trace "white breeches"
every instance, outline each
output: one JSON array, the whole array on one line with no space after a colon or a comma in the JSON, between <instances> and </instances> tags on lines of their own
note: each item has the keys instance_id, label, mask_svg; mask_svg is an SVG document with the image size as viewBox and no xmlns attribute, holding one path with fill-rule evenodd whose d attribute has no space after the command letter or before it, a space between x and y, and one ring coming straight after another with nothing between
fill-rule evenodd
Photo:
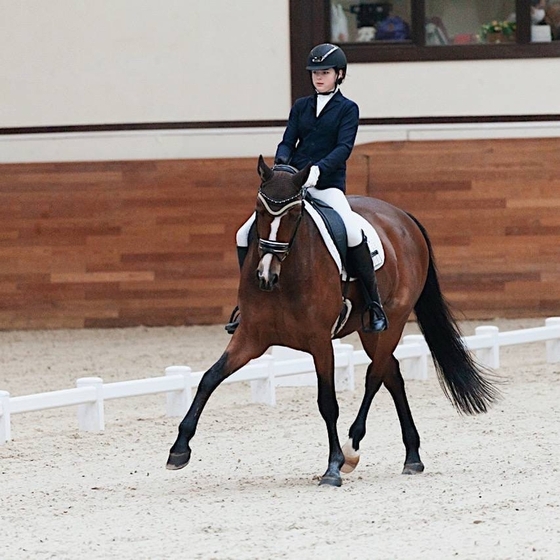
<instances>
[{"instance_id":1,"label":"white breeches","mask_svg":"<svg viewBox=\"0 0 560 560\"><path fill-rule=\"evenodd\" d=\"M344 193L338 188L319 189L312 187L307 190L312 197L320 200L329 205L339 213L346 227L348 243L348 247L354 247L358 245L362 242L362 229L355 218L357 216L352 210ZM250 229L255 219L254 212L245 223L238 230L236 236L236 242L239 247L248 247L248 237Z\"/></svg>"},{"instance_id":2,"label":"white breeches","mask_svg":"<svg viewBox=\"0 0 560 560\"><path fill-rule=\"evenodd\" d=\"M320 200L329 205L339 213L346 227L348 243L348 247L354 247L358 245L362 242L362 230L356 218L357 215L353 212L345 195L340 189L336 188L319 189L312 187L307 190L312 197Z\"/></svg>"},{"instance_id":3,"label":"white breeches","mask_svg":"<svg viewBox=\"0 0 560 560\"><path fill-rule=\"evenodd\" d=\"M236 242L237 246L242 247L248 247L248 238L250 229L252 225L255 220L255 213L253 212L250 216L248 220L240 227L236 234Z\"/></svg>"}]
</instances>

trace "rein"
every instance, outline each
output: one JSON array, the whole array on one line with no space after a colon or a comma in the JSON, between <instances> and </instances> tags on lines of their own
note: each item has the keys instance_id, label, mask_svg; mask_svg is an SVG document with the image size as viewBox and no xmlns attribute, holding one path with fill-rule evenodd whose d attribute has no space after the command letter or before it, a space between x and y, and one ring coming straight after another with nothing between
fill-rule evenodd
<instances>
[{"instance_id":1,"label":"rein","mask_svg":"<svg viewBox=\"0 0 560 560\"><path fill-rule=\"evenodd\" d=\"M304 208L303 201L306 189L303 188L293 196L282 200L273 199L264 193L261 186L259 190L258 197L267 211L271 216L278 217L283 215L293 207L299 204L301 205L301 211L299 215L291 238L289 242L280 242L259 238L258 241L258 246L263 255L270 254L277 258L282 263L289 254L292 247L303 216ZM280 209L275 211L271 208L269 203L283 205Z\"/></svg>"}]
</instances>

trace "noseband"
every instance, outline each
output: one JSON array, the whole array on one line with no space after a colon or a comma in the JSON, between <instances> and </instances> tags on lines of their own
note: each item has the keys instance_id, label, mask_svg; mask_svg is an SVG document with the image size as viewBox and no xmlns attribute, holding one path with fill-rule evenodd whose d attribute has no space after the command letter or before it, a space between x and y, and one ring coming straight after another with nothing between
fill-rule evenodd
<instances>
[{"instance_id":1,"label":"noseband","mask_svg":"<svg viewBox=\"0 0 560 560\"><path fill-rule=\"evenodd\" d=\"M274 217L279 217L285 214L293 207L299 204L301 207L301 211L298 217L297 222L289 242L280 242L259 238L258 241L258 246L263 255L271 254L281 262L285 260L291 249L303 215L303 201L305 197L306 188L303 188L293 196L285 199L279 200L269 197L263 190L262 184L258 193L258 198L262 203L268 214ZM273 204L281 207L277 210L273 210L269 204Z\"/></svg>"}]
</instances>

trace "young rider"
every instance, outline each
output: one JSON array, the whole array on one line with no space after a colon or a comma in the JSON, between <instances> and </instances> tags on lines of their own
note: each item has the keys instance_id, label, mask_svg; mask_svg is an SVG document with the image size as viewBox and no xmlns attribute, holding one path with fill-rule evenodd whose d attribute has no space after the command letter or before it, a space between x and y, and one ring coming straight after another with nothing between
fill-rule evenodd
<instances>
[{"instance_id":1,"label":"young rider","mask_svg":"<svg viewBox=\"0 0 560 560\"><path fill-rule=\"evenodd\" d=\"M346 178L346 162L353 148L359 123L359 110L357 104L343 96L339 88L346 76L347 60L341 48L333 44L325 43L314 47L308 56L306 69L310 71L316 94L296 100L290 112L288 123L275 155L275 164L288 164L298 169L304 168L308 163L312 164L305 186L312 197L322 200L332 207L342 216L347 232L348 244L347 261L350 273L361 281L367 293L368 307L370 318L368 330L379 332L387 329L387 320L380 301L375 274L369 249L363 231L355 221L355 216L345 196ZM248 251L248 234L254 219L253 214L239 230L236 237L239 262L241 267ZM236 330L241 317L235 311L225 328L231 334Z\"/></svg>"}]
</instances>

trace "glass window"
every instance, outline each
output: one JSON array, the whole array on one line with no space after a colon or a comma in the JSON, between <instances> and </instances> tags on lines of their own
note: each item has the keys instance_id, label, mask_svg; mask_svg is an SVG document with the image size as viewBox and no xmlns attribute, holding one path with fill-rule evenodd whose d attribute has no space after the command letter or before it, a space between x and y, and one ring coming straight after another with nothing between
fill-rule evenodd
<instances>
[{"instance_id":1,"label":"glass window","mask_svg":"<svg viewBox=\"0 0 560 560\"><path fill-rule=\"evenodd\" d=\"M549 42L552 40L560 40L560 1L531 0L531 11L530 15L531 21L531 42Z\"/></svg>"},{"instance_id":2,"label":"glass window","mask_svg":"<svg viewBox=\"0 0 560 560\"><path fill-rule=\"evenodd\" d=\"M426 18L425 40L427 46L459 45L476 44L480 43L491 44L510 42L516 42L516 27L515 0L426 0L425 6Z\"/></svg>"},{"instance_id":3,"label":"glass window","mask_svg":"<svg viewBox=\"0 0 560 560\"><path fill-rule=\"evenodd\" d=\"M411 40L411 0L395 0L391 2L379 2L373 3L367 2L357 3L352 0L331 0L331 41L340 43L351 42L363 43L384 41L385 42L402 42Z\"/></svg>"},{"instance_id":4,"label":"glass window","mask_svg":"<svg viewBox=\"0 0 560 560\"><path fill-rule=\"evenodd\" d=\"M344 50L350 63L422 61L435 61L534 58L560 58L560 0L394 0L390 2L361 2L357 0L289 0L290 12L290 36L292 56L298 59L306 56L314 45L328 41L344 44ZM294 65L291 70L293 99L306 95L309 87L309 78L306 71ZM546 13L542 18L542 5Z\"/></svg>"},{"instance_id":5,"label":"glass window","mask_svg":"<svg viewBox=\"0 0 560 560\"><path fill-rule=\"evenodd\" d=\"M347 43L351 59L357 62L407 60L444 60L458 58L497 58L560 57L560 43L550 44L560 39L560 0L394 0L390 2L362 2L355 0L323 0L325 21L321 16L308 19L310 29L314 29L314 36L322 29L328 31L325 39L337 43ZM291 11L302 14L320 14L318 7L321 0L290 0ZM495 45L506 46L496 50ZM431 47L446 47L437 49Z\"/></svg>"}]
</instances>

